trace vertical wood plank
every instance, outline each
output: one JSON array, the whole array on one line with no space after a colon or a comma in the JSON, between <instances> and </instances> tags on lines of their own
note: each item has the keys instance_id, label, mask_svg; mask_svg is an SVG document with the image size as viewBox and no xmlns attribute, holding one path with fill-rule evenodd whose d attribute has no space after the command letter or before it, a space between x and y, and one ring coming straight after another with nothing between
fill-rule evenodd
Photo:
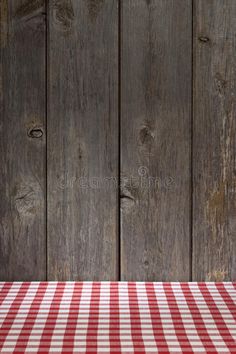
<instances>
[{"instance_id":1,"label":"vertical wood plank","mask_svg":"<svg viewBox=\"0 0 236 354\"><path fill-rule=\"evenodd\" d=\"M54 0L50 5L48 50L49 54L49 97L48 120L48 271L49 279L74 280L94 280L117 279L118 267L117 231L118 227L117 192L116 184L118 175L118 19L118 4L116 0Z\"/></svg>"},{"instance_id":2,"label":"vertical wood plank","mask_svg":"<svg viewBox=\"0 0 236 354\"><path fill-rule=\"evenodd\" d=\"M236 102L235 98L236 86L236 40L236 2L232 0L215 0L209 1L197 0L194 7L195 21L194 41L195 45L194 86L194 115L193 138L193 184L194 188L193 199L193 280L226 281L236 279L236 204L235 200L236 186L235 172L236 168L235 156L236 146Z\"/></svg>"},{"instance_id":3,"label":"vertical wood plank","mask_svg":"<svg viewBox=\"0 0 236 354\"><path fill-rule=\"evenodd\" d=\"M1 28L0 101L1 112L0 131L0 248L0 280L26 280L45 279L46 273L46 242L45 209L45 64L45 1L13 0L2 0L0 8L1 14Z\"/></svg>"},{"instance_id":4,"label":"vertical wood plank","mask_svg":"<svg viewBox=\"0 0 236 354\"><path fill-rule=\"evenodd\" d=\"M121 220L121 268L122 280L189 280L190 276L190 145L191 109L191 51L192 17L191 0L127 0L122 2L122 26L121 103L121 163L122 177L121 200L122 213Z\"/></svg>"}]
</instances>

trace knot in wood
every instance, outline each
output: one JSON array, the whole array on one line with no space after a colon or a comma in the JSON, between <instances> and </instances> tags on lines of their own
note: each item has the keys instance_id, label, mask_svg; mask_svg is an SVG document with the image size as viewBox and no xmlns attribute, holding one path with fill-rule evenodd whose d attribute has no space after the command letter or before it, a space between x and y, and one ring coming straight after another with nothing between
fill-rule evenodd
<instances>
[{"instance_id":1,"label":"knot in wood","mask_svg":"<svg viewBox=\"0 0 236 354\"><path fill-rule=\"evenodd\" d=\"M136 203L135 198L132 194L128 187L123 185L122 184L120 192L120 196L121 210L126 211L128 212Z\"/></svg>"},{"instance_id":2,"label":"knot in wood","mask_svg":"<svg viewBox=\"0 0 236 354\"><path fill-rule=\"evenodd\" d=\"M40 187L37 182L28 181L28 183L27 184L21 183L16 186L14 192L14 201L16 209L19 214L19 215L24 216L34 217L38 208L40 207L40 204L42 200L42 191Z\"/></svg>"},{"instance_id":3,"label":"knot in wood","mask_svg":"<svg viewBox=\"0 0 236 354\"><path fill-rule=\"evenodd\" d=\"M209 42L210 39L206 36L199 36L198 38L200 42L206 43Z\"/></svg>"},{"instance_id":4,"label":"knot in wood","mask_svg":"<svg viewBox=\"0 0 236 354\"><path fill-rule=\"evenodd\" d=\"M152 131L149 126L144 126L140 131L139 136L141 144L146 145L151 145L154 139L154 135Z\"/></svg>"},{"instance_id":5,"label":"knot in wood","mask_svg":"<svg viewBox=\"0 0 236 354\"><path fill-rule=\"evenodd\" d=\"M53 6L53 22L56 28L62 32L66 32L70 31L73 25L74 20L75 16L74 11L71 0L55 0Z\"/></svg>"},{"instance_id":6,"label":"knot in wood","mask_svg":"<svg viewBox=\"0 0 236 354\"><path fill-rule=\"evenodd\" d=\"M31 138L41 138L43 135L43 131L41 127L32 127L34 128L30 128L28 131L28 136Z\"/></svg>"}]
</instances>

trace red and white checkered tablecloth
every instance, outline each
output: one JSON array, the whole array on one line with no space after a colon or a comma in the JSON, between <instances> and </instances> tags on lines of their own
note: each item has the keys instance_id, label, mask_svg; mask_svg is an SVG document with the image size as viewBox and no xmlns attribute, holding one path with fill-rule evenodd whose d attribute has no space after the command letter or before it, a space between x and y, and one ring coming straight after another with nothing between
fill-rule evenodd
<instances>
[{"instance_id":1,"label":"red and white checkered tablecloth","mask_svg":"<svg viewBox=\"0 0 236 354\"><path fill-rule=\"evenodd\" d=\"M112 282L19 282L7 283L1 282L0 287L0 353L91 353L222 353L236 353L236 283L178 283Z\"/></svg>"}]
</instances>

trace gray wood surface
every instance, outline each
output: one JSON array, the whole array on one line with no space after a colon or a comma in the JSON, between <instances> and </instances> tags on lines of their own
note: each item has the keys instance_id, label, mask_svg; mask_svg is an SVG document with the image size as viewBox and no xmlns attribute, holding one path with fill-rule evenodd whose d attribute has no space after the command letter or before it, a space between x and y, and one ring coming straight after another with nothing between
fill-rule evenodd
<instances>
[{"instance_id":1,"label":"gray wood surface","mask_svg":"<svg viewBox=\"0 0 236 354\"><path fill-rule=\"evenodd\" d=\"M49 0L18 0L0 0L0 48L1 52L0 75L0 280L101 280L181 280L202 280L217 281L236 280L236 162L236 120L235 103L236 81L236 0ZM118 189L119 176L121 185Z\"/></svg>"},{"instance_id":2,"label":"gray wood surface","mask_svg":"<svg viewBox=\"0 0 236 354\"><path fill-rule=\"evenodd\" d=\"M1 117L0 124L0 280L22 280L45 279L46 271L45 200L45 90L45 12L44 1L26 1L2 0L0 8L1 14L1 37L0 46L1 53L0 76L0 113Z\"/></svg>"},{"instance_id":3,"label":"gray wood surface","mask_svg":"<svg viewBox=\"0 0 236 354\"><path fill-rule=\"evenodd\" d=\"M236 166L235 162L236 142L236 107L235 103L236 81L236 2L232 0L214 0L210 1L200 0L195 2L194 11L194 45L195 49L194 78L194 109L193 144L193 279L214 281L231 280L236 279L236 213L235 194L236 190L235 177Z\"/></svg>"},{"instance_id":4,"label":"gray wood surface","mask_svg":"<svg viewBox=\"0 0 236 354\"><path fill-rule=\"evenodd\" d=\"M48 125L48 273L48 279L75 280L117 279L118 275L118 191L112 178L118 178L118 2L114 0L82 0L67 1L57 0L50 3L49 16L48 61L49 82Z\"/></svg>"},{"instance_id":5,"label":"gray wood surface","mask_svg":"<svg viewBox=\"0 0 236 354\"><path fill-rule=\"evenodd\" d=\"M190 280L190 193L191 97L191 35L192 31L191 8L191 1L173 0L146 1L142 0L126 0L122 2L121 79L121 167L122 177L121 200L121 277L125 280Z\"/></svg>"}]
</instances>

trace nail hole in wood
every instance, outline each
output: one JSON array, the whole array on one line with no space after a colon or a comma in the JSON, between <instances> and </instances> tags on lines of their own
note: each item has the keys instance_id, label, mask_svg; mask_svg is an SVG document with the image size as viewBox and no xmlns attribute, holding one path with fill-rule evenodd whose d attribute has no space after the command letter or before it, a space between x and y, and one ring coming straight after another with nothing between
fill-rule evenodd
<instances>
[{"instance_id":1,"label":"nail hole in wood","mask_svg":"<svg viewBox=\"0 0 236 354\"><path fill-rule=\"evenodd\" d=\"M35 127L34 128L30 128L28 131L28 136L31 138L41 138L43 135L43 130L41 128Z\"/></svg>"}]
</instances>

